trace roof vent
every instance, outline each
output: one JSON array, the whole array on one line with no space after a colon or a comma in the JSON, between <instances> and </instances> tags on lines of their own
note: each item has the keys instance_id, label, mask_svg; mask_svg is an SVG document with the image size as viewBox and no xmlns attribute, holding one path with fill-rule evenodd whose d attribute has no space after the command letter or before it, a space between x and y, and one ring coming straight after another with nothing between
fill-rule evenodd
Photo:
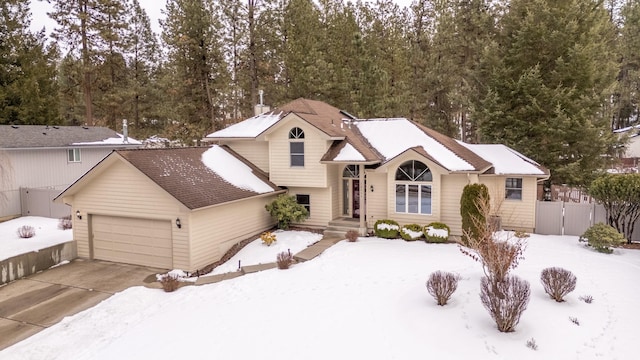
<instances>
[{"instance_id":1,"label":"roof vent","mask_svg":"<svg viewBox=\"0 0 640 360\"><path fill-rule=\"evenodd\" d=\"M265 113L270 111L270 106L264 105L263 100L264 92L261 88L259 91L259 95L260 101L259 99L259 104L255 105L254 110L254 116L257 116Z\"/></svg>"},{"instance_id":2,"label":"roof vent","mask_svg":"<svg viewBox=\"0 0 640 360\"><path fill-rule=\"evenodd\" d=\"M11 125L11 128L16 129L20 128L19 127L15 125Z\"/></svg>"},{"instance_id":3,"label":"roof vent","mask_svg":"<svg viewBox=\"0 0 640 360\"><path fill-rule=\"evenodd\" d=\"M343 115L344 115L353 120L356 120L357 118L346 111L342 110L338 111Z\"/></svg>"},{"instance_id":4,"label":"roof vent","mask_svg":"<svg viewBox=\"0 0 640 360\"><path fill-rule=\"evenodd\" d=\"M123 125L122 123L123 133L123 142L124 144L128 144L128 129L127 120L125 119L123 119Z\"/></svg>"},{"instance_id":5,"label":"roof vent","mask_svg":"<svg viewBox=\"0 0 640 360\"><path fill-rule=\"evenodd\" d=\"M83 129L88 130L89 128L85 126L82 126Z\"/></svg>"}]
</instances>

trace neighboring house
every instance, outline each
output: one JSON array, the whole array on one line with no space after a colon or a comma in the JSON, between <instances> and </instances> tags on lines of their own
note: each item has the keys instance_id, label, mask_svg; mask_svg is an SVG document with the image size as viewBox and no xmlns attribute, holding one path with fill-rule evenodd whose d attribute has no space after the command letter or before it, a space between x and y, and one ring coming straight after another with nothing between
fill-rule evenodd
<instances>
[{"instance_id":1,"label":"neighboring house","mask_svg":"<svg viewBox=\"0 0 640 360\"><path fill-rule=\"evenodd\" d=\"M0 201L0 219L33 214L21 205L21 189L33 189L32 194L43 192L45 196L35 203L31 202L29 206L49 209L53 197L100 161L114 149L133 148L142 146L140 142L131 138L126 138L112 130L102 127L26 125L0 125L0 158L2 165L2 182L0 182L0 191L4 197ZM64 212L69 213L68 209L63 208ZM22 203L26 202L23 195Z\"/></svg>"},{"instance_id":2,"label":"neighboring house","mask_svg":"<svg viewBox=\"0 0 640 360\"><path fill-rule=\"evenodd\" d=\"M406 119L378 119L360 120L323 102L299 99L266 113L256 116L206 136L205 141L218 143L210 147L116 151L60 194L55 201L72 205L74 238L78 244L78 256L192 271L218 260L235 243L274 226L264 206L284 191L294 197L309 210L310 216L302 225L307 227L326 228L346 224L364 234L380 219L393 219L402 224L441 221L452 227L452 235L461 235L460 198L464 186L471 183L484 183L489 187L494 204L500 204L499 214L504 228L532 231L535 223L537 181L548 178L550 172L531 160L503 145L474 145L462 143Z\"/></svg>"},{"instance_id":3,"label":"neighboring house","mask_svg":"<svg viewBox=\"0 0 640 360\"><path fill-rule=\"evenodd\" d=\"M193 271L218 260L232 245L250 236L273 227L273 221L264 206L284 191L269 181L267 175L223 145L210 147L157 149L119 150L113 152L91 170L62 192L54 201L72 205L73 231L79 257L136 264L168 269L177 268Z\"/></svg>"},{"instance_id":4,"label":"neighboring house","mask_svg":"<svg viewBox=\"0 0 640 360\"><path fill-rule=\"evenodd\" d=\"M635 173L639 172L640 166L640 125L636 125L620 129L613 131L620 136L624 136L629 137L625 147L625 152L621 156L621 163L619 168L609 170L609 172L616 173L616 172L627 173Z\"/></svg>"}]
</instances>

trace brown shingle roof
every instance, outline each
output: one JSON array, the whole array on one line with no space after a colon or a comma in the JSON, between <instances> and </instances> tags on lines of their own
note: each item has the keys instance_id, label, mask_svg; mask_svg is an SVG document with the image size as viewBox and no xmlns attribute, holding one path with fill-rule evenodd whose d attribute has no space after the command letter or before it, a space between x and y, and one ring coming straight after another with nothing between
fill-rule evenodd
<instances>
[{"instance_id":1,"label":"brown shingle roof","mask_svg":"<svg viewBox=\"0 0 640 360\"><path fill-rule=\"evenodd\" d=\"M116 131L103 127L65 126L25 125L0 125L0 148L38 148L67 147L73 146L78 147L88 145L73 145L79 143L99 142L105 140L119 137ZM133 146L137 146L134 142L139 143L134 139L130 139L130 144L118 143L92 144L92 146L105 146L114 147L125 146L129 147Z\"/></svg>"},{"instance_id":2,"label":"brown shingle roof","mask_svg":"<svg viewBox=\"0 0 640 360\"><path fill-rule=\"evenodd\" d=\"M259 195L259 193L239 188L226 181L205 165L202 160L202 155L210 147L196 147L194 148L146 149L128 150L119 150L115 152L121 156L189 209L196 209L251 197ZM223 146L226 151L251 168L254 175L267 184L275 191L280 191L278 187L269 181L266 174L227 147Z\"/></svg>"}]
</instances>

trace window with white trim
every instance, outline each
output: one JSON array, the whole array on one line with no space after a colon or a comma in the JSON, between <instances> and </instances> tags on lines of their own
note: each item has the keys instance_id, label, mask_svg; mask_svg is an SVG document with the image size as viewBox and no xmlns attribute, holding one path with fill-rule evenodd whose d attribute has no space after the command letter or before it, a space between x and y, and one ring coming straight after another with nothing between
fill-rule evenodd
<instances>
[{"instance_id":1,"label":"window with white trim","mask_svg":"<svg viewBox=\"0 0 640 360\"><path fill-rule=\"evenodd\" d=\"M78 148L74 148L72 149L68 149L68 162L81 162L80 151L80 149Z\"/></svg>"},{"instance_id":2,"label":"window with white trim","mask_svg":"<svg viewBox=\"0 0 640 360\"><path fill-rule=\"evenodd\" d=\"M399 166L396 172L395 179L395 191L396 195L395 200L395 209L397 213L431 214L432 208L432 174L429 168L423 162L412 160L404 163Z\"/></svg>"},{"instance_id":3,"label":"window with white trim","mask_svg":"<svg viewBox=\"0 0 640 360\"><path fill-rule=\"evenodd\" d=\"M304 131L297 127L293 127L290 131L288 136L290 141L290 166L303 167L304 165L304 141L295 141L304 139Z\"/></svg>"},{"instance_id":4,"label":"window with white trim","mask_svg":"<svg viewBox=\"0 0 640 360\"><path fill-rule=\"evenodd\" d=\"M512 200L522 200L522 178L506 178L505 187L505 199Z\"/></svg>"}]
</instances>

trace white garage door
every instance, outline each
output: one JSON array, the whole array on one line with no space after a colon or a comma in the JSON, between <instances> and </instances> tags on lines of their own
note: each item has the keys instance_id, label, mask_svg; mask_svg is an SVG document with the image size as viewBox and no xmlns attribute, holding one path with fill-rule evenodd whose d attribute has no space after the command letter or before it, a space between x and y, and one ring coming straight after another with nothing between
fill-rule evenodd
<instances>
[{"instance_id":1,"label":"white garage door","mask_svg":"<svg viewBox=\"0 0 640 360\"><path fill-rule=\"evenodd\" d=\"M93 257L97 259L168 269L172 269L172 251L171 222L167 220L155 220L94 215L92 219L93 247Z\"/></svg>"}]
</instances>

